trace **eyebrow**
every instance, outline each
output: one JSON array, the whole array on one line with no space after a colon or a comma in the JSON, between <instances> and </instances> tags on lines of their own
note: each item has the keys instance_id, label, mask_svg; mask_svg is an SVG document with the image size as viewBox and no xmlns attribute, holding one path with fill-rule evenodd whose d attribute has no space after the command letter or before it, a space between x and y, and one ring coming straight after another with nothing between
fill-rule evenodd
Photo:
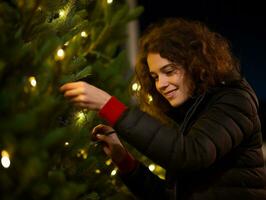
<instances>
[{"instance_id":1,"label":"eyebrow","mask_svg":"<svg viewBox=\"0 0 266 200\"><path fill-rule=\"evenodd\" d=\"M166 68L170 66L174 66L176 64L172 63L169 63L165 65L160 68L160 71L162 71ZM151 74L156 73L151 71L149 73Z\"/></svg>"}]
</instances>

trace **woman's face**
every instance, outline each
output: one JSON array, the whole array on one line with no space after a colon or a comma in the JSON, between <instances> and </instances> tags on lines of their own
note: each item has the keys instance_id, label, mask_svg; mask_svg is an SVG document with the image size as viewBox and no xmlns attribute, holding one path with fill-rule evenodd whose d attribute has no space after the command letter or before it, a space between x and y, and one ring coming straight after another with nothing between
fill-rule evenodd
<instances>
[{"instance_id":1,"label":"woman's face","mask_svg":"<svg viewBox=\"0 0 266 200\"><path fill-rule=\"evenodd\" d=\"M190 96L189 84L187 83L189 82L185 75L185 69L180 66L166 59L161 57L160 54L156 53L149 53L147 58L150 74L153 77L157 91L169 102L171 106L176 107L177 107L184 103Z\"/></svg>"}]
</instances>

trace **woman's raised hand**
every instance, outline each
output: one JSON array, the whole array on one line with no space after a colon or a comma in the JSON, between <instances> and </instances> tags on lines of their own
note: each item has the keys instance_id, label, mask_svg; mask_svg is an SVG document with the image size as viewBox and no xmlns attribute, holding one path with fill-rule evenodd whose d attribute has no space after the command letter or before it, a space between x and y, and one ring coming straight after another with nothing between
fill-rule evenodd
<instances>
[{"instance_id":1,"label":"woman's raised hand","mask_svg":"<svg viewBox=\"0 0 266 200\"><path fill-rule=\"evenodd\" d=\"M86 108L92 110L100 110L108 101L111 97L108 93L92 85L82 81L77 81L79 82L75 82L67 83L60 87L60 91L64 93L64 96L74 103L74 105L82 108Z\"/></svg>"}]
</instances>

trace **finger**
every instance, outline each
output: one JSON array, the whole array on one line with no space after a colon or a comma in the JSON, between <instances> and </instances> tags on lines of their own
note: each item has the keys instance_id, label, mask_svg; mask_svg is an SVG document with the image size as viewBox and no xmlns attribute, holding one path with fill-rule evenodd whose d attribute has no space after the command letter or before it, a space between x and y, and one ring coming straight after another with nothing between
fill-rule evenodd
<instances>
[{"instance_id":1,"label":"finger","mask_svg":"<svg viewBox=\"0 0 266 200\"><path fill-rule=\"evenodd\" d=\"M85 96L81 94L80 94L76 96L69 97L69 100L73 103L86 103L87 101L86 100L86 96Z\"/></svg>"},{"instance_id":2,"label":"finger","mask_svg":"<svg viewBox=\"0 0 266 200\"><path fill-rule=\"evenodd\" d=\"M92 131L92 134L95 134L101 130L104 125L102 124L98 124L100 125L95 126Z\"/></svg>"},{"instance_id":3,"label":"finger","mask_svg":"<svg viewBox=\"0 0 266 200\"><path fill-rule=\"evenodd\" d=\"M108 141L108 140L107 136L100 134L96 134L96 138L100 141L107 143Z\"/></svg>"},{"instance_id":4,"label":"finger","mask_svg":"<svg viewBox=\"0 0 266 200\"><path fill-rule=\"evenodd\" d=\"M100 124L95 127L93 129L91 133L91 138L93 141L97 141L98 140L96 136L97 133L98 135L99 131L103 125L101 124Z\"/></svg>"},{"instance_id":5,"label":"finger","mask_svg":"<svg viewBox=\"0 0 266 200\"><path fill-rule=\"evenodd\" d=\"M86 103L80 102L76 102L78 103L74 103L74 106L78 108L88 108L88 104Z\"/></svg>"},{"instance_id":6,"label":"finger","mask_svg":"<svg viewBox=\"0 0 266 200\"><path fill-rule=\"evenodd\" d=\"M93 132L98 132L105 135L109 135L113 133L115 133L115 131L112 127L102 124L99 125L93 129Z\"/></svg>"},{"instance_id":7,"label":"finger","mask_svg":"<svg viewBox=\"0 0 266 200\"><path fill-rule=\"evenodd\" d=\"M60 87L60 91L63 92L67 90L70 90L76 88L76 83L74 82L70 82L72 83L67 83L63 85Z\"/></svg>"},{"instance_id":8,"label":"finger","mask_svg":"<svg viewBox=\"0 0 266 200\"><path fill-rule=\"evenodd\" d=\"M63 92L69 90L76 89L74 88L80 87L86 84L88 84L82 81L77 81L79 82L73 82L67 83L63 85L60 87L60 91Z\"/></svg>"},{"instance_id":9,"label":"finger","mask_svg":"<svg viewBox=\"0 0 266 200\"><path fill-rule=\"evenodd\" d=\"M83 94L84 94L84 89L82 88L76 88L74 89L66 90L64 94L65 97L72 97L77 96Z\"/></svg>"}]
</instances>

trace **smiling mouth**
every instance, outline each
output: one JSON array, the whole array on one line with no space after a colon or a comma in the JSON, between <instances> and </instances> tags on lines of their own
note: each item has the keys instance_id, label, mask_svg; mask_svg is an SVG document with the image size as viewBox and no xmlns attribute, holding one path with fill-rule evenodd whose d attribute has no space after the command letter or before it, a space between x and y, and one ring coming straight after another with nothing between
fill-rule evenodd
<instances>
[{"instance_id":1,"label":"smiling mouth","mask_svg":"<svg viewBox=\"0 0 266 200\"><path fill-rule=\"evenodd\" d=\"M164 94L165 97L168 98L172 98L174 94L175 90L176 91L178 90L176 89L169 91L165 93Z\"/></svg>"}]
</instances>

